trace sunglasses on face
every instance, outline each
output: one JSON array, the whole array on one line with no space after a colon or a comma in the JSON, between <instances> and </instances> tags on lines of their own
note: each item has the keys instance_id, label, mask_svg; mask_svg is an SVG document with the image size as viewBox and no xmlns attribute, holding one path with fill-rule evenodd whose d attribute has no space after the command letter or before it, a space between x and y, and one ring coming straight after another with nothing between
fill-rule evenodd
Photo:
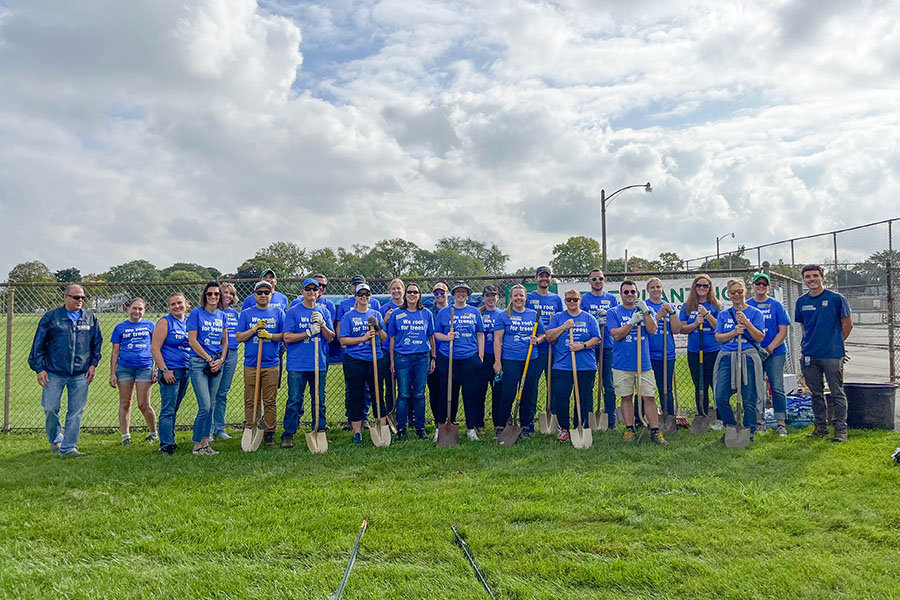
<instances>
[{"instance_id":1,"label":"sunglasses on face","mask_svg":"<svg viewBox=\"0 0 900 600\"><path fill-rule=\"evenodd\" d=\"M434 290L433 293L436 296L443 296L447 293L445 291L441 290Z\"/></svg>"},{"instance_id":2,"label":"sunglasses on face","mask_svg":"<svg viewBox=\"0 0 900 600\"><path fill-rule=\"evenodd\" d=\"M606 279L603 277L592 277L591 276L590 281L603 281Z\"/></svg>"},{"instance_id":3,"label":"sunglasses on face","mask_svg":"<svg viewBox=\"0 0 900 600\"><path fill-rule=\"evenodd\" d=\"M757 286L761 286L768 287L769 285L769 283L765 281L761 280L753 283Z\"/></svg>"},{"instance_id":4,"label":"sunglasses on face","mask_svg":"<svg viewBox=\"0 0 900 600\"><path fill-rule=\"evenodd\" d=\"M259 290L255 291L255 293L256 295L267 296L271 294L271 292L267 290Z\"/></svg>"},{"instance_id":5,"label":"sunglasses on face","mask_svg":"<svg viewBox=\"0 0 900 600\"><path fill-rule=\"evenodd\" d=\"M417 295L421 293L417 290L408 290L407 289L406 294L411 295Z\"/></svg>"},{"instance_id":6,"label":"sunglasses on face","mask_svg":"<svg viewBox=\"0 0 900 600\"><path fill-rule=\"evenodd\" d=\"M705 289L710 287L710 284L704 283L699 283L695 284L696 289L697 288Z\"/></svg>"},{"instance_id":7,"label":"sunglasses on face","mask_svg":"<svg viewBox=\"0 0 900 600\"><path fill-rule=\"evenodd\" d=\"M206 292L206 297L218 297L220 296L220 292Z\"/></svg>"},{"instance_id":8,"label":"sunglasses on face","mask_svg":"<svg viewBox=\"0 0 900 600\"><path fill-rule=\"evenodd\" d=\"M319 288L315 287L308 287L303 289L303 290L308 292L311 291L318 291Z\"/></svg>"},{"instance_id":9,"label":"sunglasses on face","mask_svg":"<svg viewBox=\"0 0 900 600\"><path fill-rule=\"evenodd\" d=\"M372 295L368 292L363 292L355 294L358 297L368 297Z\"/></svg>"},{"instance_id":10,"label":"sunglasses on face","mask_svg":"<svg viewBox=\"0 0 900 600\"><path fill-rule=\"evenodd\" d=\"M67 295L71 298L77 301L82 301L86 299L86 296L84 295Z\"/></svg>"},{"instance_id":11,"label":"sunglasses on face","mask_svg":"<svg viewBox=\"0 0 900 600\"><path fill-rule=\"evenodd\" d=\"M634 290L622 290L620 293L624 295L636 295L638 291Z\"/></svg>"},{"instance_id":12,"label":"sunglasses on face","mask_svg":"<svg viewBox=\"0 0 900 600\"><path fill-rule=\"evenodd\" d=\"M320 289L323 289L327 287L327 283L320 283L319 286Z\"/></svg>"},{"instance_id":13,"label":"sunglasses on face","mask_svg":"<svg viewBox=\"0 0 900 600\"><path fill-rule=\"evenodd\" d=\"M581 299L577 298L566 298L565 301L567 303L576 303Z\"/></svg>"}]
</instances>

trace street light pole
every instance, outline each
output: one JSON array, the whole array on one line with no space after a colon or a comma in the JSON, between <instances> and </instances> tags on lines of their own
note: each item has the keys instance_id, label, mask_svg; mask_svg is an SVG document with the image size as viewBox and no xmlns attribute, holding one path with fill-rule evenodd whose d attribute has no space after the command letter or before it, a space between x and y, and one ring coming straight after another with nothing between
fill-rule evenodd
<instances>
[{"instance_id":1,"label":"street light pole","mask_svg":"<svg viewBox=\"0 0 900 600\"><path fill-rule=\"evenodd\" d=\"M619 189L606 197L605 189L601 189L601 226L602 248L603 259L602 261L604 274L607 270L607 246L606 223L606 210L607 202L612 200L618 194L623 191L634 188L644 188L646 193L652 192L651 184L648 182L645 184L640 184L630 185Z\"/></svg>"},{"instance_id":2,"label":"street light pole","mask_svg":"<svg viewBox=\"0 0 900 600\"><path fill-rule=\"evenodd\" d=\"M733 232L731 232L721 235L723 236L717 236L716 240L717 252L717 264L720 259L720 241L725 238L729 236L734 239L735 235Z\"/></svg>"}]
</instances>

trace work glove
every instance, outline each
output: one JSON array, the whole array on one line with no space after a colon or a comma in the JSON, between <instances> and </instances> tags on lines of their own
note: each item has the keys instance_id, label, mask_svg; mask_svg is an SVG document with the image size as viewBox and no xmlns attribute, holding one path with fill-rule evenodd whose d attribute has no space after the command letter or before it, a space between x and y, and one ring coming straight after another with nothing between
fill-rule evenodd
<instances>
[{"instance_id":1,"label":"work glove","mask_svg":"<svg viewBox=\"0 0 900 600\"><path fill-rule=\"evenodd\" d=\"M265 319L259 319L254 325L252 329L253 331L260 332L258 331L263 330L266 328L267 324Z\"/></svg>"},{"instance_id":2,"label":"work glove","mask_svg":"<svg viewBox=\"0 0 900 600\"><path fill-rule=\"evenodd\" d=\"M325 325L325 321L323 316L319 311L314 311L310 318L311 322L321 327Z\"/></svg>"},{"instance_id":3,"label":"work glove","mask_svg":"<svg viewBox=\"0 0 900 600\"><path fill-rule=\"evenodd\" d=\"M373 316L368 318L368 324L370 329L376 332L377 332L381 331L381 327L378 322L376 318Z\"/></svg>"},{"instance_id":4,"label":"work glove","mask_svg":"<svg viewBox=\"0 0 900 600\"><path fill-rule=\"evenodd\" d=\"M606 314L607 316L607 312L603 307L598 307L595 311L595 316L600 326L605 326L607 319Z\"/></svg>"},{"instance_id":5,"label":"work glove","mask_svg":"<svg viewBox=\"0 0 900 600\"><path fill-rule=\"evenodd\" d=\"M318 323L312 322L308 329L308 335L310 338L320 333L322 327Z\"/></svg>"},{"instance_id":6,"label":"work glove","mask_svg":"<svg viewBox=\"0 0 900 600\"><path fill-rule=\"evenodd\" d=\"M643 316L640 311L641 310L636 310L633 314L628 323L632 326L640 324L643 320Z\"/></svg>"},{"instance_id":7,"label":"work glove","mask_svg":"<svg viewBox=\"0 0 900 600\"><path fill-rule=\"evenodd\" d=\"M256 334L259 339L264 340L272 340L273 336L268 330L264 329L260 329Z\"/></svg>"},{"instance_id":8,"label":"work glove","mask_svg":"<svg viewBox=\"0 0 900 600\"><path fill-rule=\"evenodd\" d=\"M639 298L636 302L636 305L641 314L645 316L650 314L650 310L646 304L644 300Z\"/></svg>"}]
</instances>

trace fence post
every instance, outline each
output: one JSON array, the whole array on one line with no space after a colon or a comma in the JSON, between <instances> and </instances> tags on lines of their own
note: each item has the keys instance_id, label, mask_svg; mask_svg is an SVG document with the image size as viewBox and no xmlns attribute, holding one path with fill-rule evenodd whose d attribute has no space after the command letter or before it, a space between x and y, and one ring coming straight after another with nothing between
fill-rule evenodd
<instances>
[{"instance_id":1,"label":"fence post","mask_svg":"<svg viewBox=\"0 0 900 600\"><path fill-rule=\"evenodd\" d=\"M7 312L6 345L5 370L4 410L3 433L8 434L10 431L11 378L12 342L12 337L14 306L15 286L9 285Z\"/></svg>"},{"instance_id":2,"label":"fence post","mask_svg":"<svg viewBox=\"0 0 900 600\"><path fill-rule=\"evenodd\" d=\"M838 260L837 237L836 231L833 235L834 261L835 269L835 291L839 290L839 269Z\"/></svg>"},{"instance_id":3,"label":"fence post","mask_svg":"<svg viewBox=\"0 0 900 600\"><path fill-rule=\"evenodd\" d=\"M889 363L890 381L893 382L897 379L896 369L895 344L895 336L894 301L892 275L892 261L889 254L886 264L887 301L888 319L888 334L889 356Z\"/></svg>"}]
</instances>

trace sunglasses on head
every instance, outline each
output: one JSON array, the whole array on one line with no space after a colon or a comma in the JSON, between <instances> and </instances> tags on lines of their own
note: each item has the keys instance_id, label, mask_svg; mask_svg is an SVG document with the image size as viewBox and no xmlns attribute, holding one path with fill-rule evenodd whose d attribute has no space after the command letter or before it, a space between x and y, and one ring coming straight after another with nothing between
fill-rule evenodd
<instances>
[{"instance_id":1,"label":"sunglasses on head","mask_svg":"<svg viewBox=\"0 0 900 600\"><path fill-rule=\"evenodd\" d=\"M710 284L706 283L699 283L695 284L696 289L697 288L709 288L710 286Z\"/></svg>"},{"instance_id":2,"label":"sunglasses on head","mask_svg":"<svg viewBox=\"0 0 900 600\"><path fill-rule=\"evenodd\" d=\"M258 290L254 292L256 293L254 294L259 295L267 296L271 294L271 291L267 290Z\"/></svg>"},{"instance_id":3,"label":"sunglasses on head","mask_svg":"<svg viewBox=\"0 0 900 600\"><path fill-rule=\"evenodd\" d=\"M624 295L636 295L638 291L634 290L622 290L620 293Z\"/></svg>"},{"instance_id":4,"label":"sunglasses on head","mask_svg":"<svg viewBox=\"0 0 900 600\"><path fill-rule=\"evenodd\" d=\"M591 276L590 281L603 281L606 279L603 277L592 277Z\"/></svg>"},{"instance_id":5,"label":"sunglasses on head","mask_svg":"<svg viewBox=\"0 0 900 600\"><path fill-rule=\"evenodd\" d=\"M77 301L82 301L86 299L86 295L73 295L69 294L68 296L73 299Z\"/></svg>"}]
</instances>

